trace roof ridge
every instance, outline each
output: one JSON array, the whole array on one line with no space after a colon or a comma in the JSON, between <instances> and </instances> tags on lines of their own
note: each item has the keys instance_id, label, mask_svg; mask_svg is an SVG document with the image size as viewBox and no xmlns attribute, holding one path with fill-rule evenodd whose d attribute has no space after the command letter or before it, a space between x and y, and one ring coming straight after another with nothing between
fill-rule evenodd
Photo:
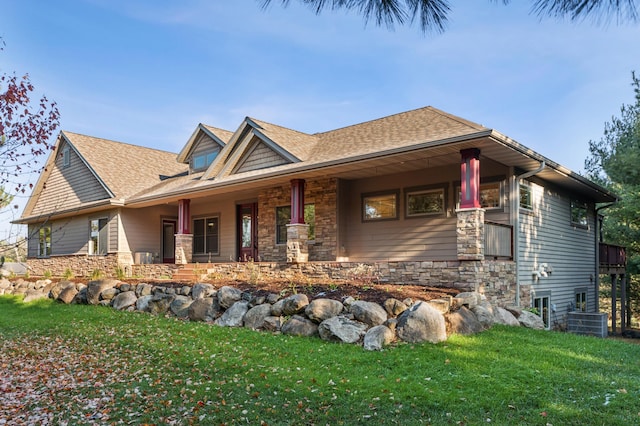
<instances>
[{"instance_id":1,"label":"roof ridge","mask_svg":"<svg viewBox=\"0 0 640 426\"><path fill-rule=\"evenodd\" d=\"M267 124L273 126L293 132L298 133L305 136L312 136L312 137L316 135L316 133L313 134L294 129L288 127L273 123L263 120L257 119L253 117L248 116L249 119L255 122Z\"/></svg>"},{"instance_id":2,"label":"roof ridge","mask_svg":"<svg viewBox=\"0 0 640 426\"><path fill-rule=\"evenodd\" d=\"M448 113L447 112L434 107L429 107L431 111L438 114L458 122L462 124L467 125L471 127L478 126L483 128L487 127L483 125L482 124L471 121L455 115Z\"/></svg>"},{"instance_id":3,"label":"roof ridge","mask_svg":"<svg viewBox=\"0 0 640 426\"><path fill-rule=\"evenodd\" d=\"M157 152L170 154L177 155L175 152L154 148L149 147L141 145L137 145L132 143L123 142L89 135L63 130L62 129L62 133L66 135L74 135L103 141L116 144L125 145L138 149L144 149Z\"/></svg>"},{"instance_id":4,"label":"roof ridge","mask_svg":"<svg viewBox=\"0 0 640 426\"><path fill-rule=\"evenodd\" d=\"M222 131L230 133L235 133L234 131L228 130L220 127L214 126L204 123L201 122L200 124L208 128Z\"/></svg>"}]
</instances>

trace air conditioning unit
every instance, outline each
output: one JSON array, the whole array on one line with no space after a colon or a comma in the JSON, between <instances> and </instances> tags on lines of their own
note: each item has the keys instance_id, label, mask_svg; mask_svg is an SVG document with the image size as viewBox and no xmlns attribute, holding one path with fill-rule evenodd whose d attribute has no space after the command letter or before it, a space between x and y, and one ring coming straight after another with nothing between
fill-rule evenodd
<instances>
[{"instance_id":1,"label":"air conditioning unit","mask_svg":"<svg viewBox=\"0 0 640 426\"><path fill-rule=\"evenodd\" d=\"M149 252L136 252L134 255L134 264L152 264L153 262L153 253Z\"/></svg>"}]
</instances>

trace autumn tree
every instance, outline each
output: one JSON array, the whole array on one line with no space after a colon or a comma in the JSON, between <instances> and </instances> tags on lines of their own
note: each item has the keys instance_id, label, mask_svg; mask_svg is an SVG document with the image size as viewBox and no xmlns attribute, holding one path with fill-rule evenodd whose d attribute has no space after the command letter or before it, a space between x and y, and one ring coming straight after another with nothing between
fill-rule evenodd
<instances>
[{"instance_id":1,"label":"autumn tree","mask_svg":"<svg viewBox=\"0 0 640 426\"><path fill-rule=\"evenodd\" d=\"M327 9L338 9L353 10L362 15L366 22L374 20L377 25L385 25L392 29L396 24L403 25L418 20L423 32L441 32L445 29L452 2L448 0L298 0L298 2L309 6L317 13ZM638 15L636 0L530 0L532 12L541 17L548 16L563 18L568 18L575 21L590 18L598 21L614 19L618 22L635 21ZM259 0L264 8L271 4L273 0ZM287 6L291 0L280 0L281 5ZM508 4L511 0L492 0Z\"/></svg>"}]
</instances>

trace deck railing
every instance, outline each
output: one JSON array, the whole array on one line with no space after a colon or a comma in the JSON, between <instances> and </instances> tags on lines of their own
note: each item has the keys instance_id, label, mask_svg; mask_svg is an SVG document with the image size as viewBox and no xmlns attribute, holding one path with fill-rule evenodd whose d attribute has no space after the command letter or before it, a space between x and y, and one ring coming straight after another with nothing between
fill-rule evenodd
<instances>
[{"instance_id":1,"label":"deck railing","mask_svg":"<svg viewBox=\"0 0 640 426\"><path fill-rule=\"evenodd\" d=\"M513 258L513 226L492 222L485 222L484 233L485 253L484 251L485 258Z\"/></svg>"},{"instance_id":2,"label":"deck railing","mask_svg":"<svg viewBox=\"0 0 640 426\"><path fill-rule=\"evenodd\" d=\"M599 262L601 266L607 266L611 267L615 266L620 267L624 267L626 264L626 251L625 247L608 244L604 243L599 243Z\"/></svg>"}]
</instances>

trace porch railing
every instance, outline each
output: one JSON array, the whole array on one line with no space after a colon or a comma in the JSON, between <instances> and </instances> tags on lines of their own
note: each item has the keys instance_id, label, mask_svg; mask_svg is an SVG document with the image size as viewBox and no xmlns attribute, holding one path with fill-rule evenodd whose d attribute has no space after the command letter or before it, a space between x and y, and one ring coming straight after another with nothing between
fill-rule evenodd
<instances>
[{"instance_id":1,"label":"porch railing","mask_svg":"<svg viewBox=\"0 0 640 426\"><path fill-rule=\"evenodd\" d=\"M485 222L484 227L485 258L513 258L513 226L492 222Z\"/></svg>"},{"instance_id":2,"label":"porch railing","mask_svg":"<svg viewBox=\"0 0 640 426\"><path fill-rule=\"evenodd\" d=\"M599 262L601 266L616 267L624 267L626 264L626 251L625 247L619 246L603 243L599 243Z\"/></svg>"}]
</instances>

